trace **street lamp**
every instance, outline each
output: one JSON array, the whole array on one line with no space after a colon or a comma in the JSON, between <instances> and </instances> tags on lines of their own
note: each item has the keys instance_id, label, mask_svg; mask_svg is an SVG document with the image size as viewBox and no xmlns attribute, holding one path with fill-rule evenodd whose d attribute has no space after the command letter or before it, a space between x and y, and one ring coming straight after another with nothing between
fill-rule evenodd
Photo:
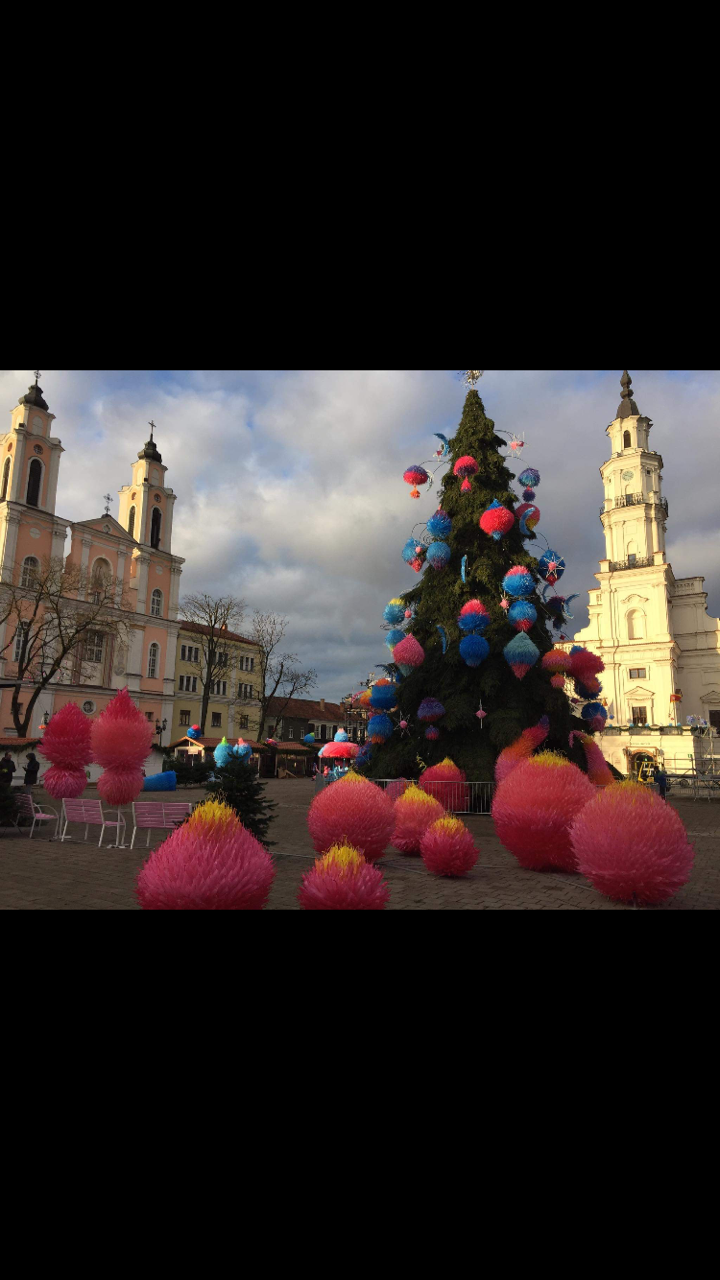
<instances>
[{"instance_id":1,"label":"street lamp","mask_svg":"<svg viewBox=\"0 0 720 1280\"><path fill-rule=\"evenodd\" d=\"M167 727L167 719L163 719L162 724L156 719L155 728L155 733L161 736L160 737L159 746L162 746L162 734Z\"/></svg>"}]
</instances>

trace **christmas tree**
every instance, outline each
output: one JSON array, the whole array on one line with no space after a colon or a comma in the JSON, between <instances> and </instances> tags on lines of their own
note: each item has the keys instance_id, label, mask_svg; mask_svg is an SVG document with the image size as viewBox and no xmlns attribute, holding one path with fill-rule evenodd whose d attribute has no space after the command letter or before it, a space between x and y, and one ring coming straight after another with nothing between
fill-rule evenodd
<instances>
[{"instance_id":1,"label":"christmas tree","mask_svg":"<svg viewBox=\"0 0 720 1280\"><path fill-rule=\"evenodd\" d=\"M545 715L551 720L546 745L585 767L585 755L579 746L568 747L571 730L587 731L587 723L574 716L564 691L551 686L548 672L541 670L541 656L554 647L544 622L548 615L538 594L530 598L538 619L524 632L539 652L535 662L519 679L502 653L507 643L522 633L513 629L512 618L521 615L501 606L503 580L513 566L525 566L541 586L537 561L525 548L535 540L535 533L523 534L516 519L505 536L496 539L478 527L480 519L493 502L514 512L519 497L509 488L514 478L499 450L508 446L495 432L495 423L487 417L477 389L469 390L457 433L449 445L448 471L434 501L426 495L427 519L440 507L453 524L449 533L441 533L445 522L440 519L435 526L451 551L446 566L435 570L433 563L446 557L428 554L420 583L401 597L405 608L414 611L407 630L424 649L424 660L398 684L396 718L408 724L404 730L396 729L383 745L375 745L366 772L370 777L416 777L422 765L434 765L449 756L473 780L492 780L496 756ZM481 637L489 644L489 653L475 668L466 664L459 648L465 634L456 622L464 604L479 599L490 617ZM421 703L436 699L446 712L426 734ZM468 459L477 462L477 471L462 462ZM485 718L476 716L482 704ZM465 581L461 577L465 557ZM460 474L453 474L458 462Z\"/></svg>"},{"instance_id":2,"label":"christmas tree","mask_svg":"<svg viewBox=\"0 0 720 1280\"><path fill-rule=\"evenodd\" d=\"M273 844L266 837L268 828L274 816L272 811L278 806L266 798L264 784L259 781L254 768L239 758L233 758L225 766L214 769L214 781L208 783L206 788L209 794L224 802L234 810L244 827L267 848Z\"/></svg>"}]
</instances>

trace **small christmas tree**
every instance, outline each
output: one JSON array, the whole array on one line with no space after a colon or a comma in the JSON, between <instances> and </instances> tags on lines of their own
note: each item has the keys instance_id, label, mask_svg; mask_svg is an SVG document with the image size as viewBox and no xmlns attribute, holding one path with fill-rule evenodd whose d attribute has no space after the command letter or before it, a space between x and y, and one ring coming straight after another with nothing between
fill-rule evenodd
<instances>
[{"instance_id":1,"label":"small christmas tree","mask_svg":"<svg viewBox=\"0 0 720 1280\"><path fill-rule=\"evenodd\" d=\"M587 724L573 715L564 691L552 687L539 659L554 646L545 626L541 602L533 595L534 608L525 614L521 640L512 623L518 619L518 610L509 618L501 606L503 580L512 568L524 568L539 582L538 563L524 548L536 535L523 533L517 520L508 519L519 499L510 487L513 478L500 451L508 443L497 435L476 389L469 390L457 433L449 445L449 468L434 502L443 510L429 530L450 548L440 570L427 563L420 584L402 594L402 605L414 612L408 631L420 647L416 656L398 647L393 650L394 663L405 670L397 693L401 720L410 724L407 733L393 733L383 745L373 747L367 774L373 778L417 777L420 763L434 765L449 755L470 779L491 779L497 754L517 739L522 730L547 714L550 722L548 745L585 767L584 755L578 746L567 748L571 730L587 730ZM438 699L447 713L437 726L439 737L426 733L417 718L422 701L429 698ZM479 610L486 615L482 635L465 638L457 620L464 606ZM538 660L523 663L523 654L515 658L520 680L503 653L515 636ZM485 532L479 521L492 503L496 504L486 524L491 532ZM503 536L491 537L492 529L503 530ZM487 718L476 717L481 703Z\"/></svg>"},{"instance_id":2,"label":"small christmas tree","mask_svg":"<svg viewBox=\"0 0 720 1280\"><path fill-rule=\"evenodd\" d=\"M16 797L11 786L0 784L0 827L10 827L14 822L17 815L17 804Z\"/></svg>"},{"instance_id":3,"label":"small christmas tree","mask_svg":"<svg viewBox=\"0 0 720 1280\"><path fill-rule=\"evenodd\" d=\"M233 758L225 766L214 769L214 780L206 785L208 793L230 806L235 812L245 828L265 846L270 847L274 843L267 839L267 832L274 815L273 810L277 808L276 804L266 798L264 786L258 779L254 768L238 758Z\"/></svg>"}]
</instances>

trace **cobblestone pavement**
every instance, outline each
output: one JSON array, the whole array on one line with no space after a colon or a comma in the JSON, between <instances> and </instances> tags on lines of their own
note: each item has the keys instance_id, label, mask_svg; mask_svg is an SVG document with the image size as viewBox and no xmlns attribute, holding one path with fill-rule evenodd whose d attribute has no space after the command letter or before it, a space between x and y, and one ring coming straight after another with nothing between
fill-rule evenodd
<instances>
[{"instance_id":1,"label":"cobblestone pavement","mask_svg":"<svg viewBox=\"0 0 720 1280\"><path fill-rule=\"evenodd\" d=\"M537 873L523 870L498 841L490 817L468 816L466 820L479 848L479 861L466 878L453 880L431 876L419 857L404 857L389 850L380 864L391 891L389 910L567 910L628 910L633 908L613 902L596 892L581 876L558 873ZM143 846L134 850L99 848L96 841L51 842L47 830L37 833L32 841L13 835L0 836L0 910L140 910L133 893L136 877L148 854ZM314 793L312 781L297 780L269 781L268 795L279 804L270 834L277 871L268 906L270 910L298 909L297 894L303 874L315 859L304 816ZM665 906L649 910L720 910L720 804L684 800L674 803L696 848L696 861L689 883ZM174 798L194 800L204 797L204 791L180 790ZM152 833L151 848L163 841L164 833ZM39 803L51 803L37 788L34 796ZM88 788L87 796L97 797L96 789Z\"/></svg>"}]
</instances>

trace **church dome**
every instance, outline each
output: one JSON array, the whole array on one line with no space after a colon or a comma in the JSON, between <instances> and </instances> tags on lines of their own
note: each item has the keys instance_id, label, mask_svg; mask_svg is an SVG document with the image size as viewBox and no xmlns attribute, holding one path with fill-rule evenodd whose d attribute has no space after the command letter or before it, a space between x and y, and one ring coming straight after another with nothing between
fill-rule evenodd
<instances>
[{"instance_id":1,"label":"church dome","mask_svg":"<svg viewBox=\"0 0 720 1280\"><path fill-rule=\"evenodd\" d=\"M19 399L18 403L36 407L48 412L48 406L43 397L42 390L37 383L30 385L27 393Z\"/></svg>"}]
</instances>

